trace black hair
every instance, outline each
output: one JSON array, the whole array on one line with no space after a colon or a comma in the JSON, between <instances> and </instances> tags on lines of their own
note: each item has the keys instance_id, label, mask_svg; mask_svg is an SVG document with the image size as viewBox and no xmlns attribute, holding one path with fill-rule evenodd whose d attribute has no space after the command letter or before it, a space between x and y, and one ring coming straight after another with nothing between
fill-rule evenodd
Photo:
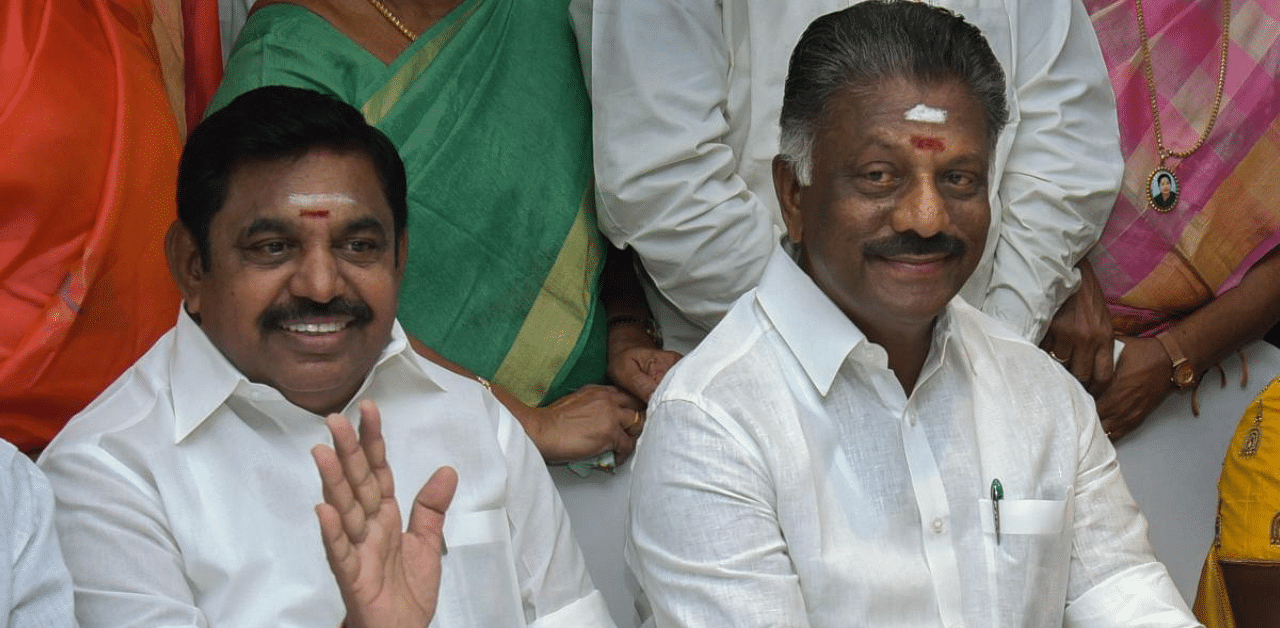
<instances>
[{"instance_id":1,"label":"black hair","mask_svg":"<svg viewBox=\"0 0 1280 628\"><path fill-rule=\"evenodd\" d=\"M916 1L869 0L815 19L807 28L793 52L786 81L781 117L781 152L802 185L808 185L812 172L811 155L815 136L829 100L845 89L872 90L888 80L899 78L923 84L959 81L966 85L985 110L988 146L993 147L1008 117L1004 70L979 29L951 11Z\"/></svg>"},{"instance_id":2,"label":"black hair","mask_svg":"<svg viewBox=\"0 0 1280 628\"><path fill-rule=\"evenodd\" d=\"M250 162L269 162L297 159L314 150L323 148L343 152L356 152L368 157L374 167L387 202L391 209L396 243L402 239L407 220L406 180L404 165L394 144L380 131L367 123L359 111L340 100L311 90L282 86L264 86L242 94L201 122L189 135L180 160L177 187L177 216L196 241L204 269L210 268L210 227L213 218L226 201L231 174L238 167Z\"/></svg>"}]
</instances>

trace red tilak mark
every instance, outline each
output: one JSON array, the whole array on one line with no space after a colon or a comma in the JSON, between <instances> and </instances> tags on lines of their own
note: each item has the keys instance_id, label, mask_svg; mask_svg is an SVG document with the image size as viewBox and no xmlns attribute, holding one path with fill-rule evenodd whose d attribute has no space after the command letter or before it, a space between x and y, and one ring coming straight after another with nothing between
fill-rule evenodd
<instances>
[{"instance_id":1,"label":"red tilak mark","mask_svg":"<svg viewBox=\"0 0 1280 628\"><path fill-rule=\"evenodd\" d=\"M936 151L941 152L946 150L945 144L939 139L931 137L923 137L913 136L911 140L913 144L917 149L922 150Z\"/></svg>"},{"instance_id":2,"label":"red tilak mark","mask_svg":"<svg viewBox=\"0 0 1280 628\"><path fill-rule=\"evenodd\" d=\"M300 217L313 218L328 218L331 213L327 210L302 210L298 213Z\"/></svg>"}]
</instances>

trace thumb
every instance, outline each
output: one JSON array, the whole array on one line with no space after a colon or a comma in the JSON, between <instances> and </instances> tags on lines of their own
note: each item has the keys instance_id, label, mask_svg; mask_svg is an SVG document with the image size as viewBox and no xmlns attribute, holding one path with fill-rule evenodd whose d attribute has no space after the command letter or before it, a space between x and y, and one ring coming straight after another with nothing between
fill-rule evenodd
<instances>
[{"instance_id":1,"label":"thumb","mask_svg":"<svg viewBox=\"0 0 1280 628\"><path fill-rule=\"evenodd\" d=\"M444 466L436 470L416 495L410 514L408 525L409 534L425 538L435 537L442 540L445 514L454 496L458 481L457 473L452 467Z\"/></svg>"}]
</instances>

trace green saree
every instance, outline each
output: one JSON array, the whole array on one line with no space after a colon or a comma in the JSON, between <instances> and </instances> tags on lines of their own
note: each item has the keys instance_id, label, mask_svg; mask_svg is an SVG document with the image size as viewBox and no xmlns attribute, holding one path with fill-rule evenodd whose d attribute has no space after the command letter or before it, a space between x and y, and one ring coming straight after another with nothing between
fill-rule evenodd
<instances>
[{"instance_id":1,"label":"green saree","mask_svg":"<svg viewBox=\"0 0 1280 628\"><path fill-rule=\"evenodd\" d=\"M399 147L408 174L410 251L400 297L399 317L405 328L445 356L505 387L527 404L543 404L588 383L604 381L606 372L605 315L597 294L605 244L596 227L592 181L589 104L564 0L466 0L387 66L311 11L289 4L272 4L251 14L231 54L224 82L210 108L215 110L243 92L268 84L290 85L323 91L357 107Z\"/></svg>"}]
</instances>

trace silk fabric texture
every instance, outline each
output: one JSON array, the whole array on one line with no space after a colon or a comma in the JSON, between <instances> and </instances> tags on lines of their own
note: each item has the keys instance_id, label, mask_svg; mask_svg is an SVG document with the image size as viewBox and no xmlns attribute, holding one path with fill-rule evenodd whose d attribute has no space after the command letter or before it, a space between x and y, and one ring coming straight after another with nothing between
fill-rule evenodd
<instances>
[{"instance_id":1,"label":"silk fabric texture","mask_svg":"<svg viewBox=\"0 0 1280 628\"><path fill-rule=\"evenodd\" d=\"M180 143L177 121L166 95L152 28L152 10L146 0L14 0L0 14L0 130L6 148L0 152L0 243L0 369L0 436L27 451L42 448L66 420L96 396L171 325L179 296L169 275L163 252L164 231L175 218L175 185Z\"/></svg>"}]
</instances>

